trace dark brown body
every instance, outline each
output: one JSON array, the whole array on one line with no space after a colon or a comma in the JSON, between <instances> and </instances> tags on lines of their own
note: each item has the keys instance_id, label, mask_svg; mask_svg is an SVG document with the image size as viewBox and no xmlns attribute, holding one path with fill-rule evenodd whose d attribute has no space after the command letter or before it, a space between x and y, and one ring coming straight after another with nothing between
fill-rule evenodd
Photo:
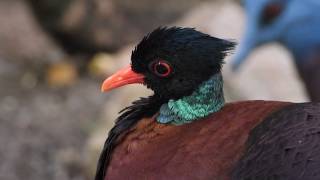
<instances>
[{"instance_id":1,"label":"dark brown body","mask_svg":"<svg viewBox=\"0 0 320 180\"><path fill-rule=\"evenodd\" d=\"M271 113L289 104L284 102L251 101L227 104L222 110L207 117L189 124L178 126L158 124L154 119L143 119L133 128L129 132L116 147L113 153L106 175L105 180L124 180L133 179L142 180L146 179L169 180L181 179L204 180L208 179L225 180L230 179L230 175L233 168L241 157L244 151L249 132L267 116Z\"/></svg>"}]
</instances>

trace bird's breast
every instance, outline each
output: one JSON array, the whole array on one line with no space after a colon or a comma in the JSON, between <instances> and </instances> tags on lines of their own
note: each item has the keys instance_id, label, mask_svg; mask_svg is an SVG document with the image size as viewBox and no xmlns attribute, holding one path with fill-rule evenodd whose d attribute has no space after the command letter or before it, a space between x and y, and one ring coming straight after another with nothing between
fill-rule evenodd
<instances>
[{"instance_id":1,"label":"bird's breast","mask_svg":"<svg viewBox=\"0 0 320 180\"><path fill-rule=\"evenodd\" d=\"M172 180L177 179L191 179L195 180L216 179L220 180L229 179L230 173L235 164L240 158L245 147L245 143L248 137L249 132L269 114L274 111L288 104L282 102L249 101L243 102L228 104L219 112L212 114L205 118L192 123L179 126L160 124L153 118L140 120L137 125L130 130L117 146L114 151L109 165L105 179L108 180L135 179L139 180L146 179Z\"/></svg>"}]
</instances>

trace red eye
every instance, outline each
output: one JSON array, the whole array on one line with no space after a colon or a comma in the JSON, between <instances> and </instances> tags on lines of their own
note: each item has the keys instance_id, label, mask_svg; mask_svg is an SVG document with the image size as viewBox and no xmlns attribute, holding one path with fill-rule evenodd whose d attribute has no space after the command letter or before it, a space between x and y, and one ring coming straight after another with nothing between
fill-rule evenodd
<instances>
[{"instance_id":1,"label":"red eye","mask_svg":"<svg viewBox=\"0 0 320 180\"><path fill-rule=\"evenodd\" d=\"M283 9L283 5L279 4L269 4L271 5L267 5L263 11L262 16L262 23L263 25L267 25L271 23L282 13Z\"/></svg>"},{"instance_id":2,"label":"red eye","mask_svg":"<svg viewBox=\"0 0 320 180\"><path fill-rule=\"evenodd\" d=\"M170 65L165 61L160 60L160 61L155 62L152 67L153 72L158 76L161 77L166 77L170 75L172 71L172 69Z\"/></svg>"}]
</instances>

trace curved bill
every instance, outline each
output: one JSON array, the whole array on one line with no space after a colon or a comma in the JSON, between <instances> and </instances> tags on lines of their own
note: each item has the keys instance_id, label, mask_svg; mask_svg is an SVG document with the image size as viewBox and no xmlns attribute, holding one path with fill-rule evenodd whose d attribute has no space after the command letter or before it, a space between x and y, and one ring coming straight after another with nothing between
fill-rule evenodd
<instances>
[{"instance_id":1,"label":"curved bill","mask_svg":"<svg viewBox=\"0 0 320 180\"><path fill-rule=\"evenodd\" d=\"M130 64L129 66L122 69L118 71L114 74L107 78L103 83L101 89L102 92L110 91L111 90L125 85L137 83L144 83L144 76L141 74L136 73L133 71L132 70Z\"/></svg>"}]
</instances>

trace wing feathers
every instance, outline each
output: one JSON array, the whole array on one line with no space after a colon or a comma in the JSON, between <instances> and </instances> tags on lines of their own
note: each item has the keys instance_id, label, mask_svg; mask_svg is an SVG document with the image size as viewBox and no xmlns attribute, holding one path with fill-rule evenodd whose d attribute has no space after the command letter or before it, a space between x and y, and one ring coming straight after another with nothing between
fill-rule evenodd
<instances>
[{"instance_id":1,"label":"wing feathers","mask_svg":"<svg viewBox=\"0 0 320 180\"><path fill-rule=\"evenodd\" d=\"M140 120L145 117L150 117L155 114L163 103L161 99L156 96L151 96L147 98L142 98L138 100L133 102L132 105L127 107L120 111L121 115L117 118L115 122L115 126L110 130L107 140L105 142L104 147L100 156L98 163L95 180L103 180L106 173L107 168L111 158L112 152L117 144L121 140L119 135L123 135L133 126Z\"/></svg>"}]
</instances>

